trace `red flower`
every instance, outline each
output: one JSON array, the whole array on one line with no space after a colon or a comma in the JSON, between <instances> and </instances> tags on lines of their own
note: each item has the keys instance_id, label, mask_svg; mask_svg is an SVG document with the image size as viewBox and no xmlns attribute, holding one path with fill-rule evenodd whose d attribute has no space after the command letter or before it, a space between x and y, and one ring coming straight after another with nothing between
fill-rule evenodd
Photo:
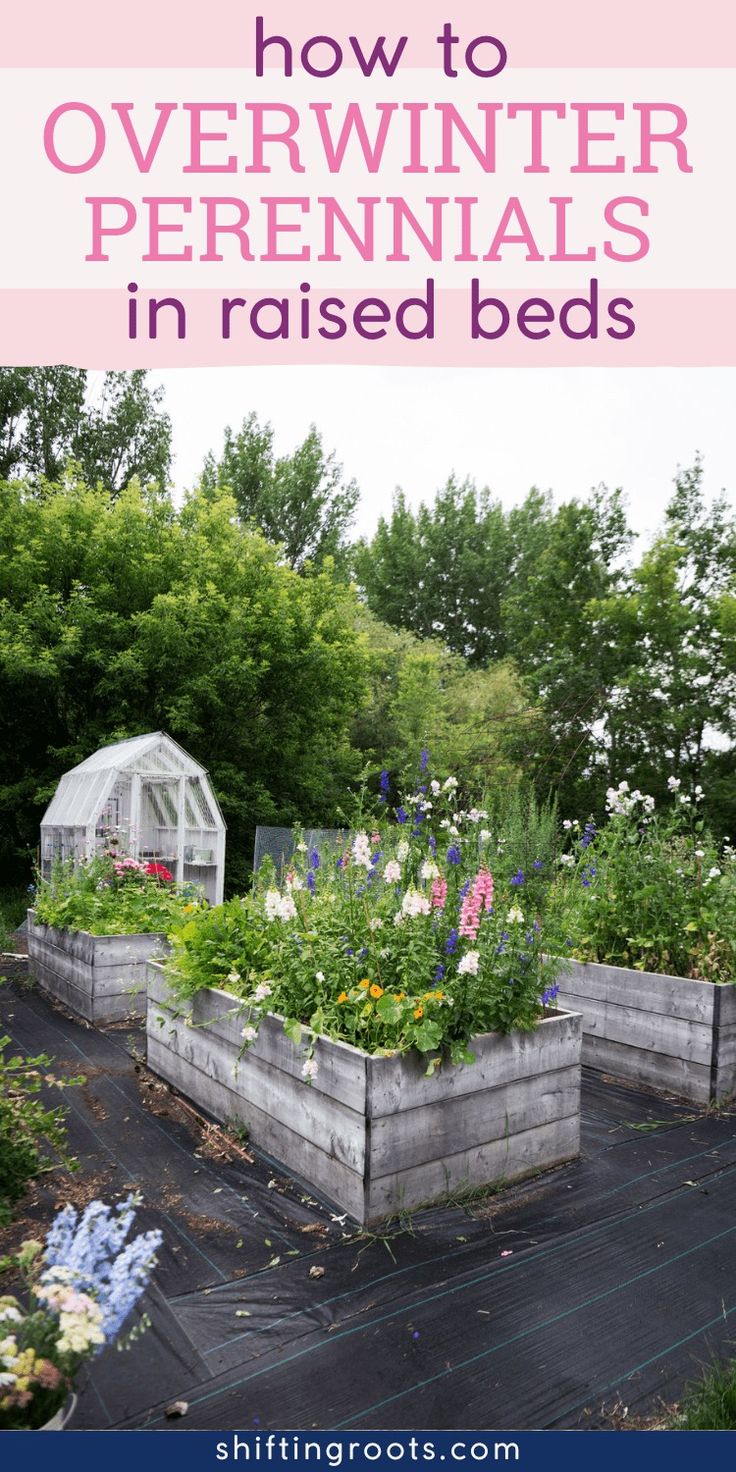
<instances>
[{"instance_id":1,"label":"red flower","mask_svg":"<svg viewBox=\"0 0 736 1472\"><path fill-rule=\"evenodd\" d=\"M164 866L158 863L153 862L146 864L145 873L162 881L173 881L173 874Z\"/></svg>"}]
</instances>

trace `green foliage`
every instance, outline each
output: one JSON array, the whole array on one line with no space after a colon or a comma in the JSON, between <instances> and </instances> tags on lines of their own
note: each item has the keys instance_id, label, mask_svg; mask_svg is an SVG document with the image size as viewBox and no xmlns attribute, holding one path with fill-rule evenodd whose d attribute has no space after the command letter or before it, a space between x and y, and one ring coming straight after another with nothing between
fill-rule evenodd
<instances>
[{"instance_id":1,"label":"green foliage","mask_svg":"<svg viewBox=\"0 0 736 1472\"><path fill-rule=\"evenodd\" d=\"M299 1043L303 1026L378 1054L416 1050L427 1056L430 1072L444 1055L457 1062L470 1060L469 1043L478 1032L532 1029L556 993L554 981L561 938L543 927L545 901L554 877L554 818L531 803L510 806L507 835L487 829L488 812L478 807L459 810L457 779L431 780L425 772L413 792L398 805L394 821L367 821L334 863L298 842L295 858L279 888L273 868L261 870L252 895L196 917L179 932L165 970L175 995L188 997L201 987L221 986L241 998L246 1016L245 1046L255 1039L259 1018L268 1010L285 1017L287 1035ZM521 871L519 857L534 852L528 873Z\"/></svg>"},{"instance_id":2,"label":"green foliage","mask_svg":"<svg viewBox=\"0 0 736 1472\"><path fill-rule=\"evenodd\" d=\"M339 559L344 551L345 536L352 521L359 495L356 483L343 481L343 472L334 455L325 453L320 435L313 425L303 443L289 455L276 457L273 446L274 432L270 424L260 425L254 412L246 416L238 433L225 429L224 447L218 460L212 453L206 458L200 484L206 495L226 489L234 497L242 520L253 523L268 539L282 547L285 558L292 567L303 570L306 563L322 566L327 558Z\"/></svg>"},{"instance_id":3,"label":"green foliage","mask_svg":"<svg viewBox=\"0 0 736 1472\"><path fill-rule=\"evenodd\" d=\"M12 952L15 948L15 942L14 931L23 923L29 903L29 894L25 888L16 886L7 886L0 888L0 952Z\"/></svg>"},{"instance_id":4,"label":"green foliage","mask_svg":"<svg viewBox=\"0 0 736 1472\"><path fill-rule=\"evenodd\" d=\"M715 1362L709 1367L700 1381L687 1388L677 1413L669 1423L668 1430L705 1431L736 1430L736 1359L722 1363Z\"/></svg>"},{"instance_id":5,"label":"green foliage","mask_svg":"<svg viewBox=\"0 0 736 1472\"><path fill-rule=\"evenodd\" d=\"M13 1204L21 1198L29 1181L63 1163L67 1169L76 1169L76 1162L67 1153L65 1124L66 1110L60 1105L48 1108L40 1095L44 1085L60 1089L80 1083L81 1079L60 1080L51 1074L52 1060L45 1055L30 1057L10 1052L11 1040L8 1035L0 1037L0 1226L7 1222Z\"/></svg>"},{"instance_id":6,"label":"green foliage","mask_svg":"<svg viewBox=\"0 0 736 1472\"><path fill-rule=\"evenodd\" d=\"M425 745L431 749L437 770L458 773L465 791L516 786L521 775L512 755L512 748L522 742L524 732L530 741L539 714L530 708L513 665L507 662L483 668L471 667L458 655L450 654L437 639L421 639L410 633L393 629L363 608L357 626L366 655L368 683L366 698L352 725L352 741L375 772L383 765L400 777L413 767L417 751Z\"/></svg>"},{"instance_id":7,"label":"green foliage","mask_svg":"<svg viewBox=\"0 0 736 1472\"><path fill-rule=\"evenodd\" d=\"M0 368L0 480L21 476L54 482L61 478L70 460L75 462L84 480L93 485L100 481L106 490L116 494L136 476L143 482L155 480L164 486L169 478L171 459L171 424L162 407L163 389L148 387L145 370L105 373L97 391L90 386L88 371L64 366L29 368Z\"/></svg>"},{"instance_id":8,"label":"green foliage","mask_svg":"<svg viewBox=\"0 0 736 1472\"><path fill-rule=\"evenodd\" d=\"M270 943L263 921L262 913L251 896L235 897L219 906L200 910L183 924L171 937L172 951L166 963L167 978L174 993L180 999L190 998L204 986L223 988L238 986L244 976L249 981L266 972L270 951Z\"/></svg>"},{"instance_id":9,"label":"green foliage","mask_svg":"<svg viewBox=\"0 0 736 1472\"><path fill-rule=\"evenodd\" d=\"M242 887L257 822L328 821L359 760L349 745L349 724L364 691L363 656L354 628L355 602L328 570L303 579L286 566L260 535L239 524L230 497L193 494L178 511L166 491L132 484L117 497L70 479L42 498L22 484L0 485L0 871L16 878L18 860L36 848L40 815L62 773L108 741L164 728L209 769L229 827L230 884Z\"/></svg>"},{"instance_id":10,"label":"green foliage","mask_svg":"<svg viewBox=\"0 0 736 1472\"><path fill-rule=\"evenodd\" d=\"M700 814L698 791L692 799L675 788L669 807L658 813L652 799L624 785L609 793L610 819L592 839L590 826L581 840L579 828L573 828L572 850L563 862L568 877L569 927L576 957L653 972L695 978L716 983L736 981L736 854L729 844L720 853Z\"/></svg>"},{"instance_id":11,"label":"green foliage","mask_svg":"<svg viewBox=\"0 0 736 1472\"><path fill-rule=\"evenodd\" d=\"M133 860L117 862L115 857L100 855L82 863L56 862L48 881L40 880L34 905L36 920L54 927L98 935L143 934L167 934L201 905L197 891L191 886L178 887L156 874L148 873L146 863Z\"/></svg>"}]
</instances>

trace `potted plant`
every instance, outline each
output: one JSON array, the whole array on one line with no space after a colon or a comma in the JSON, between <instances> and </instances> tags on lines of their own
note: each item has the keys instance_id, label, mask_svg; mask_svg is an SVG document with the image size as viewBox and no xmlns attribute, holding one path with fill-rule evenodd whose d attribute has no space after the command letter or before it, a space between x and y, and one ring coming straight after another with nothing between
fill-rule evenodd
<instances>
[{"instance_id":1,"label":"potted plant","mask_svg":"<svg viewBox=\"0 0 736 1472\"><path fill-rule=\"evenodd\" d=\"M80 863L56 863L48 881L40 879L34 905L28 913L28 948L32 972L42 987L92 1023L114 1021L132 1013L145 1011L146 963L153 954L163 950L169 929L200 905L199 892L192 886L177 887L169 870L161 863L140 861L115 849Z\"/></svg>"},{"instance_id":2,"label":"potted plant","mask_svg":"<svg viewBox=\"0 0 736 1472\"><path fill-rule=\"evenodd\" d=\"M374 1221L469 1186L510 1179L573 1157L579 1150L579 1019L554 1008L558 963L548 958L557 948L544 923L545 896L553 873L549 855L535 857L524 870L481 808L459 803L456 779L430 780L424 755L419 781L388 817L389 777L382 773L383 818L358 822L353 837L329 861L299 840L294 861L279 882L272 866L263 866L251 894L191 919L177 934L167 963L149 966L148 1065L216 1116L243 1120L253 1140L363 1223Z\"/></svg>"},{"instance_id":3,"label":"potted plant","mask_svg":"<svg viewBox=\"0 0 736 1472\"><path fill-rule=\"evenodd\" d=\"M615 1075L703 1103L730 1098L736 1091L736 857L728 839L719 849L701 817L702 787L687 795L678 777L669 778L670 804L659 813L652 798L624 782L607 792L608 821L601 830L566 821L570 844L560 860L565 879L569 960L560 979L560 999L580 1011L583 1017L583 1062Z\"/></svg>"},{"instance_id":4,"label":"potted plant","mask_svg":"<svg viewBox=\"0 0 736 1472\"><path fill-rule=\"evenodd\" d=\"M72 1206L65 1206L55 1218L44 1242L26 1241L17 1255L0 1261L0 1270L18 1272L25 1282L25 1295L0 1297L0 1429L61 1429L71 1414L74 1383L81 1367L105 1346L119 1341L119 1336L148 1283L162 1238L157 1230L129 1237L139 1199L132 1195L113 1209L100 1201L91 1202L80 1217ZM146 1325L146 1319L122 1341L128 1345Z\"/></svg>"}]
</instances>

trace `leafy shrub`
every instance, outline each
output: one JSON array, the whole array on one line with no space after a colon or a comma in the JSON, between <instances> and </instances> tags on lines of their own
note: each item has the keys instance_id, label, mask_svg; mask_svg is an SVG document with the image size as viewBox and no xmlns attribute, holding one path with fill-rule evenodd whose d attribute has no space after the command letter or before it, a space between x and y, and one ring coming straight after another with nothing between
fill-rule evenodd
<instances>
[{"instance_id":1,"label":"leafy shrub","mask_svg":"<svg viewBox=\"0 0 736 1472\"><path fill-rule=\"evenodd\" d=\"M42 923L71 930L83 930L96 935L107 935L167 932L198 909L201 903L198 891L192 886L177 887L171 882L171 873L160 864L140 862L128 857L105 853L77 865L72 861L56 863L47 882L40 879L35 904L36 918Z\"/></svg>"},{"instance_id":2,"label":"leafy shrub","mask_svg":"<svg viewBox=\"0 0 736 1472\"><path fill-rule=\"evenodd\" d=\"M670 777L671 807L657 813L653 799L624 783L608 792L609 820L598 833L590 823L581 833L579 825L567 824L573 842L561 861L568 874L569 924L575 957L658 973L684 976L718 983L736 981L736 855L728 840L719 850L699 814L703 791L697 786L692 798L680 792L680 781Z\"/></svg>"},{"instance_id":3,"label":"leafy shrub","mask_svg":"<svg viewBox=\"0 0 736 1472\"><path fill-rule=\"evenodd\" d=\"M284 1015L290 1035L297 1036L300 1024L379 1054L415 1049L424 1054L448 1053L455 1062L470 1058L467 1044L475 1033L533 1029L556 994L558 938L543 928L544 900L554 873L551 852L522 868L513 844L489 829L487 809L456 809L457 780L429 781L425 754L415 791L403 799L387 822L388 776L382 776L383 820L364 822L334 862L300 841L282 885L277 883L273 865L262 866L251 896L194 918L175 935L166 973L175 995L190 996L200 987L223 985L241 998L248 1015L244 1035L246 1046L256 1035L259 1018L268 1010Z\"/></svg>"},{"instance_id":4,"label":"leafy shrub","mask_svg":"<svg viewBox=\"0 0 736 1472\"><path fill-rule=\"evenodd\" d=\"M82 1079L60 1080L51 1075L52 1060L45 1055L30 1057L7 1052L12 1039L3 1035L0 1039L0 1226L8 1220L13 1203L22 1196L28 1182L43 1172L54 1168L56 1162L46 1152L50 1149L67 1168L76 1168L76 1164L67 1153L64 1122L67 1111L60 1105L48 1109L40 1096L44 1084L60 1088L79 1083Z\"/></svg>"}]
</instances>

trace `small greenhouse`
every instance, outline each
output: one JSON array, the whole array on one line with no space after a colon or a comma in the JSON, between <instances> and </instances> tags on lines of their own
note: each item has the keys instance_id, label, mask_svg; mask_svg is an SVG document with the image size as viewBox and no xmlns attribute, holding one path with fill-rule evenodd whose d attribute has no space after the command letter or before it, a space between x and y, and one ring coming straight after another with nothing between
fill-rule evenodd
<instances>
[{"instance_id":1,"label":"small greenhouse","mask_svg":"<svg viewBox=\"0 0 736 1472\"><path fill-rule=\"evenodd\" d=\"M112 846L137 858L160 863L169 869L176 881L200 885L211 904L222 902L225 852L225 824L205 769L164 732L154 732L106 746L63 775L41 823L41 870L47 877L55 859L81 858Z\"/></svg>"}]
</instances>

